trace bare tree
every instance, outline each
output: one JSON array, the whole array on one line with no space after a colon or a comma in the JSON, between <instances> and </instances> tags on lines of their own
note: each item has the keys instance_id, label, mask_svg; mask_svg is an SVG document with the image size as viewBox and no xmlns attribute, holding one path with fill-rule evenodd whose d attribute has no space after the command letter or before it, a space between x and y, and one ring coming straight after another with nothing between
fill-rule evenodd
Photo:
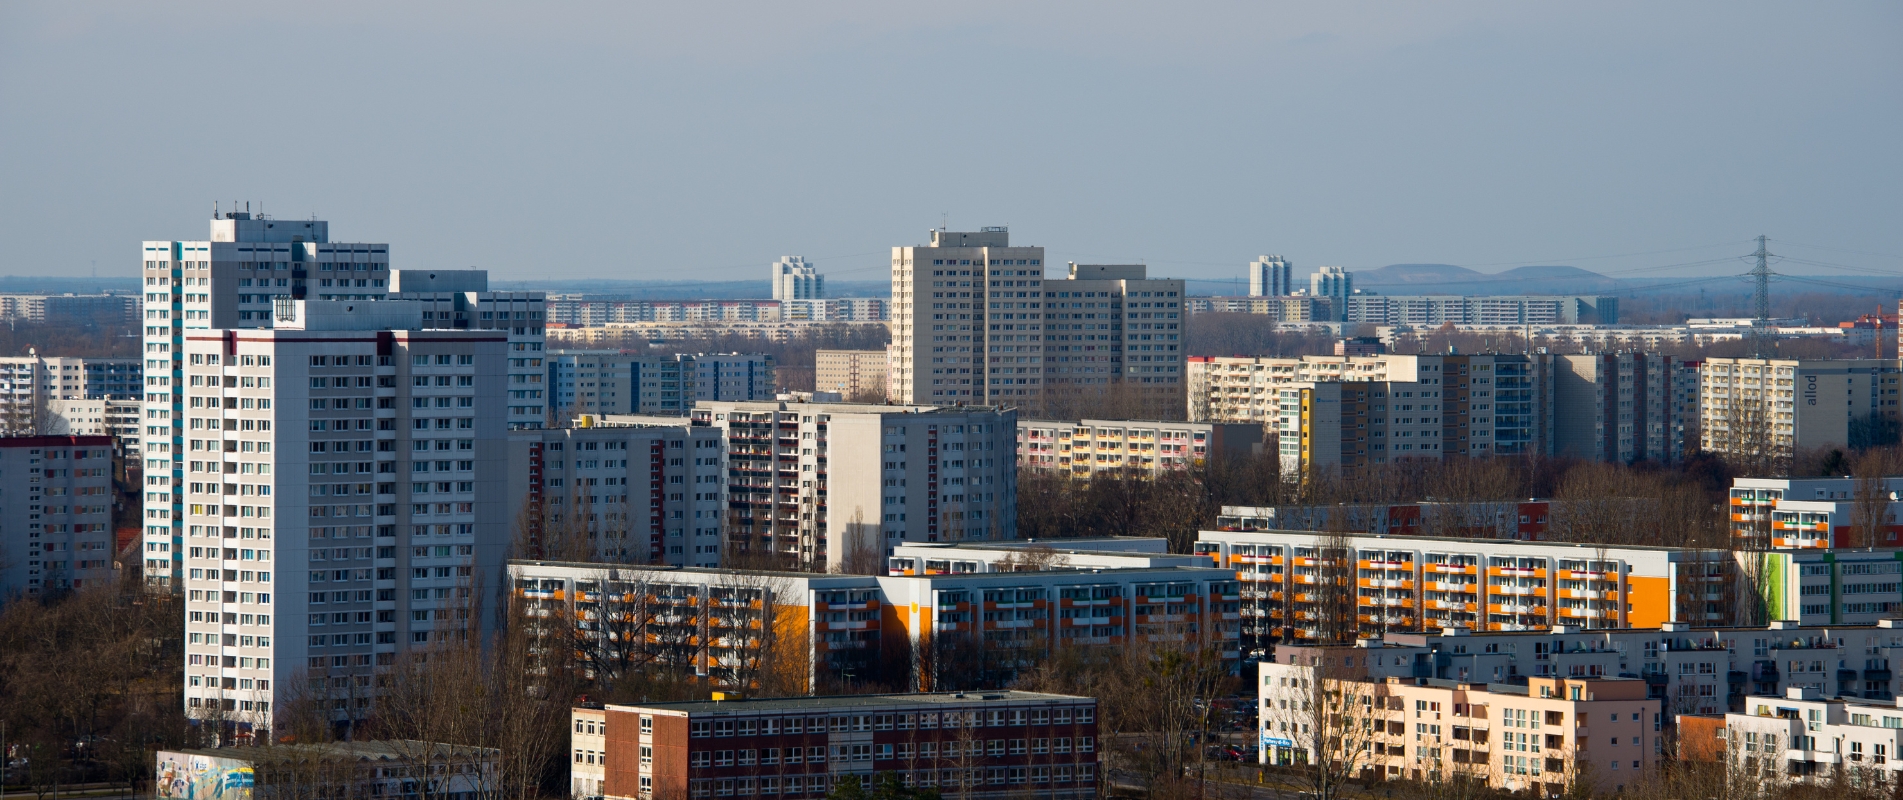
<instances>
[{"instance_id":1,"label":"bare tree","mask_svg":"<svg viewBox=\"0 0 1903 800\"><path fill-rule=\"evenodd\" d=\"M1851 541L1832 543L1855 548L1872 548L1884 541L1885 525L1894 523L1894 514L1890 511L1891 493L1887 488L1887 477L1895 470L1895 453L1887 449L1874 448L1864 452L1855 464L1851 522ZM1834 539L1834 532L1827 532L1827 537Z\"/></svg>"}]
</instances>

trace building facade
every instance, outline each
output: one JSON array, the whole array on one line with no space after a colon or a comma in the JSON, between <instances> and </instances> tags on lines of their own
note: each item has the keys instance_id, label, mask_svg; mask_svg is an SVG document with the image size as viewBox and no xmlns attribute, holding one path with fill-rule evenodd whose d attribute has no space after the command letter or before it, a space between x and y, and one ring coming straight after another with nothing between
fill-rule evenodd
<instances>
[{"instance_id":1,"label":"building facade","mask_svg":"<svg viewBox=\"0 0 1903 800\"><path fill-rule=\"evenodd\" d=\"M140 359L111 359L43 356L35 353L25 356L0 358L0 426L13 435L53 434L56 426L54 404L60 401L89 400L141 400L143 396L142 363Z\"/></svg>"},{"instance_id":2,"label":"building facade","mask_svg":"<svg viewBox=\"0 0 1903 800\"><path fill-rule=\"evenodd\" d=\"M1294 294L1294 285L1291 279L1291 264L1280 255L1262 255L1248 265L1249 297L1286 297Z\"/></svg>"},{"instance_id":3,"label":"building facade","mask_svg":"<svg viewBox=\"0 0 1903 800\"><path fill-rule=\"evenodd\" d=\"M109 583L115 578L114 560L117 556L111 524L113 458L112 439L105 436L45 435L0 438L0 553L0 597L39 596Z\"/></svg>"},{"instance_id":4,"label":"building facade","mask_svg":"<svg viewBox=\"0 0 1903 800\"><path fill-rule=\"evenodd\" d=\"M1186 300L1185 309L1192 313L1239 313L1265 316L1278 323L1308 323L1331 322L1334 318L1331 299L1304 296L1266 297L1197 297Z\"/></svg>"},{"instance_id":5,"label":"building facade","mask_svg":"<svg viewBox=\"0 0 1903 800\"><path fill-rule=\"evenodd\" d=\"M735 401L768 400L774 398L774 357L763 354L721 353L638 355L609 350L587 351L561 350L549 353L547 381L557 412L568 414L640 414L685 416L696 401Z\"/></svg>"},{"instance_id":6,"label":"building facade","mask_svg":"<svg viewBox=\"0 0 1903 800\"><path fill-rule=\"evenodd\" d=\"M783 318L787 321L825 323L852 322L876 322L888 319L887 300L883 298L831 298L821 299L784 301L782 307Z\"/></svg>"},{"instance_id":7,"label":"building facade","mask_svg":"<svg viewBox=\"0 0 1903 800\"><path fill-rule=\"evenodd\" d=\"M1132 420L1018 420L1017 450L1020 467L1060 471L1078 478L1103 473L1154 475L1199 465L1214 457L1246 457L1261 452L1263 433L1260 425L1241 423L1204 423Z\"/></svg>"},{"instance_id":8,"label":"building facade","mask_svg":"<svg viewBox=\"0 0 1903 800\"><path fill-rule=\"evenodd\" d=\"M853 559L877 565L898 542L1016 539L1015 411L977 406L952 407L821 403L715 401L696 404L691 424L720 430L727 454L727 526L731 546L834 567Z\"/></svg>"},{"instance_id":9,"label":"building facade","mask_svg":"<svg viewBox=\"0 0 1903 800\"><path fill-rule=\"evenodd\" d=\"M1793 688L1781 694L1757 695L1745 698L1745 708L1699 728L1717 737L1704 751L1725 762L1727 770L1739 780L1779 787L1798 785L1886 787L1898 784L1898 748L1903 747L1903 702L1885 698L1832 697L1813 690ZM1695 726L1683 725L1688 736Z\"/></svg>"},{"instance_id":10,"label":"building facade","mask_svg":"<svg viewBox=\"0 0 1903 800\"><path fill-rule=\"evenodd\" d=\"M178 589L186 544L186 420L192 417L184 403L186 332L273 327L274 303L280 299L377 299L387 294L390 275L388 244L331 242L326 220L295 221L267 219L234 210L211 219L209 239L196 241L144 241L142 252L145 437L140 449L144 462L144 535L148 543L165 546L156 552L171 557L169 569L148 547L146 578L157 586Z\"/></svg>"},{"instance_id":11,"label":"building facade","mask_svg":"<svg viewBox=\"0 0 1903 800\"><path fill-rule=\"evenodd\" d=\"M526 527L528 555L595 561L719 567L725 499L725 460L719 432L710 428L692 428L683 417L676 426L612 426L515 431L509 437L508 518Z\"/></svg>"},{"instance_id":12,"label":"building facade","mask_svg":"<svg viewBox=\"0 0 1903 800\"><path fill-rule=\"evenodd\" d=\"M80 294L67 293L55 295L25 294L0 294L0 319L20 321L78 324L138 325L140 298L133 294Z\"/></svg>"},{"instance_id":13,"label":"building facade","mask_svg":"<svg viewBox=\"0 0 1903 800\"><path fill-rule=\"evenodd\" d=\"M770 265L770 275L772 283L772 299L780 301L809 300L825 298L824 278L813 265L807 263L803 256L782 256L779 260Z\"/></svg>"},{"instance_id":14,"label":"building facade","mask_svg":"<svg viewBox=\"0 0 1903 800\"><path fill-rule=\"evenodd\" d=\"M1243 647L1258 658L1279 642L1313 641L1325 623L1370 634L1461 626L1478 631L1546 630L1563 624L1602 628L1655 627L1668 621L1719 625L1734 619L1741 575L1730 552L1635 546L1618 547L1466 538L1281 531L1202 531L1194 548L1218 566L1232 566L1244 588Z\"/></svg>"},{"instance_id":15,"label":"building facade","mask_svg":"<svg viewBox=\"0 0 1903 800\"><path fill-rule=\"evenodd\" d=\"M1056 798L1084 798L1098 795L1099 764L1095 699L1007 690L995 692L831 696L753 700L716 696L713 701L604 706L602 710L577 709L577 724L588 725L599 714L605 758L600 793L604 798L823 797L848 775L870 788L877 773L894 773L905 787L965 797L1008 797L1028 794Z\"/></svg>"},{"instance_id":16,"label":"building facade","mask_svg":"<svg viewBox=\"0 0 1903 800\"><path fill-rule=\"evenodd\" d=\"M187 606L184 699L187 714L267 730L293 679L323 676L341 718L368 713L370 677L401 651L488 625L492 591L513 533L506 511L505 394L509 336L504 330L422 330L421 301L295 301L285 298L271 328L198 330L183 335L177 393L181 425L180 582ZM169 562L162 537L147 536L148 569L163 572Z\"/></svg>"},{"instance_id":17,"label":"building facade","mask_svg":"<svg viewBox=\"0 0 1903 800\"><path fill-rule=\"evenodd\" d=\"M1333 314L1332 319L1348 322L1348 300L1355 295L1352 273L1339 266L1322 266L1310 278L1309 296L1329 299Z\"/></svg>"},{"instance_id":18,"label":"building facade","mask_svg":"<svg viewBox=\"0 0 1903 800\"><path fill-rule=\"evenodd\" d=\"M1449 784L1472 781L1505 791L1529 791L1545 797L1559 797L1581 782L1598 791L1615 792L1656 775L1663 759L1664 715L1661 701L1648 696L1646 682L1632 677L1531 677L1521 685L1408 677L1373 678L1366 666L1343 666L1382 658L1364 651L1329 652L1315 663L1265 662L1259 665L1260 763L1283 765L1324 758L1363 765L1362 780L1407 780ZM1362 699L1333 716L1300 711L1302 707L1316 708L1327 690Z\"/></svg>"},{"instance_id":19,"label":"building facade","mask_svg":"<svg viewBox=\"0 0 1903 800\"><path fill-rule=\"evenodd\" d=\"M1735 478L1728 500L1733 535L1741 542L1756 541L1756 549L1821 549L1867 547L1897 547L1903 528L1896 516L1895 492L1903 491L1903 478L1884 478L1874 484L1877 495L1874 515L1866 519L1857 509L1859 490L1856 478L1739 478Z\"/></svg>"},{"instance_id":20,"label":"building facade","mask_svg":"<svg viewBox=\"0 0 1903 800\"><path fill-rule=\"evenodd\" d=\"M1041 398L1043 372L1031 358L1043 359L1044 248L1010 246L1007 228L989 227L976 232L930 231L930 245L893 248L892 336L894 403L1026 403ZM1013 366L1011 387L990 383L988 351L995 344L1001 354L1004 341L1011 341ZM1001 306L1009 282L1013 308L1007 315ZM1038 311L1034 332L1031 310ZM1021 311L1015 295L1024 294ZM1001 326L993 337L992 324Z\"/></svg>"},{"instance_id":21,"label":"building facade","mask_svg":"<svg viewBox=\"0 0 1903 800\"><path fill-rule=\"evenodd\" d=\"M1167 565L1169 554L1126 553L1115 567L1072 566L977 572L934 572L930 567L941 549L947 561L996 558L981 548L930 548L919 544L918 555L895 556L883 576L518 560L509 562L515 598L537 613L588 614L608 608L615 618L593 617L595 625L573 627L573 635L645 641L669 653L669 664L723 686L755 685L767 674L813 692L853 677L921 687L1005 685L1021 670L1066 647L1210 646L1229 664L1238 659L1238 583L1232 570ZM771 637L748 634L770 625ZM602 651L584 644L581 654Z\"/></svg>"},{"instance_id":22,"label":"building facade","mask_svg":"<svg viewBox=\"0 0 1903 800\"><path fill-rule=\"evenodd\" d=\"M846 399L885 394L888 383L888 352L882 349L862 351L836 350L816 350L815 355L815 391L836 392Z\"/></svg>"},{"instance_id":23,"label":"building facade","mask_svg":"<svg viewBox=\"0 0 1903 800\"><path fill-rule=\"evenodd\" d=\"M1696 428L1699 420L1699 363L1666 355L1626 352L1552 356L1553 452L1558 455L1603 462L1630 464L1641 460L1675 464L1685 456L1687 432Z\"/></svg>"},{"instance_id":24,"label":"building facade","mask_svg":"<svg viewBox=\"0 0 1903 800\"><path fill-rule=\"evenodd\" d=\"M1812 360L1709 358L1700 366L1701 430L1703 449L1720 454L1774 453L1788 455L1796 450L1834 446L1859 447L1882 441L1884 433L1900 416L1897 360L1891 359Z\"/></svg>"},{"instance_id":25,"label":"building facade","mask_svg":"<svg viewBox=\"0 0 1903 800\"><path fill-rule=\"evenodd\" d=\"M542 427L551 408L545 381L545 295L541 292L490 292L486 270L461 270L391 270L389 299L413 300L422 304L422 327L432 329L504 331L508 336L507 422L510 429Z\"/></svg>"},{"instance_id":26,"label":"building facade","mask_svg":"<svg viewBox=\"0 0 1903 800\"><path fill-rule=\"evenodd\" d=\"M1598 296L1529 296L1523 295L1483 296L1436 295L1418 296L1354 295L1345 299L1345 322L1382 326L1501 325L1581 324L1616 324L1618 320L1617 298Z\"/></svg>"}]
</instances>

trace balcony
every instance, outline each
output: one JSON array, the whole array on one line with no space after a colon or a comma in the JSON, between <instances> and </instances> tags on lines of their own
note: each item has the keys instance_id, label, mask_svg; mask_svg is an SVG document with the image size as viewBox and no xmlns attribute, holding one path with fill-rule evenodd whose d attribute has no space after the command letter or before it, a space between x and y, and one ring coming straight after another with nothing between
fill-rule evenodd
<instances>
[{"instance_id":1,"label":"balcony","mask_svg":"<svg viewBox=\"0 0 1903 800\"><path fill-rule=\"evenodd\" d=\"M1881 682L1888 682L1892 680L1892 670L1887 668L1867 668L1862 671L1863 680Z\"/></svg>"}]
</instances>

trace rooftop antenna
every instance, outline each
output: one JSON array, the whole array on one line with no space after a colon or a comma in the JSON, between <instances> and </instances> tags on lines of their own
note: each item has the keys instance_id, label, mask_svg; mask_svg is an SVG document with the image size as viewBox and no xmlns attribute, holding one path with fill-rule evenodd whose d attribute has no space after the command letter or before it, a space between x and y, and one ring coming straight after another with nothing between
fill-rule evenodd
<instances>
[{"instance_id":1,"label":"rooftop antenna","mask_svg":"<svg viewBox=\"0 0 1903 800\"><path fill-rule=\"evenodd\" d=\"M942 216L940 231L944 231L948 230L948 212L941 212Z\"/></svg>"}]
</instances>

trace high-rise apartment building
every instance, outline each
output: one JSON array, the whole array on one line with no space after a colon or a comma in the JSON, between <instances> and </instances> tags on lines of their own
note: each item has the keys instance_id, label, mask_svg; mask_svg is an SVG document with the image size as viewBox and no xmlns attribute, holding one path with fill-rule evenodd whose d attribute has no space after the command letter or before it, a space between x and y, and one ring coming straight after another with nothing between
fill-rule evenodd
<instances>
[{"instance_id":1,"label":"high-rise apartment building","mask_svg":"<svg viewBox=\"0 0 1903 800\"><path fill-rule=\"evenodd\" d=\"M1895 359L1790 360L1786 359L1709 358L1700 367L1700 429L1704 450L1724 454L1777 453L1787 456L1797 450L1833 446L1859 447L1879 443L1881 432L1903 413L1899 406L1898 365Z\"/></svg>"},{"instance_id":2,"label":"high-rise apartment building","mask_svg":"<svg viewBox=\"0 0 1903 800\"><path fill-rule=\"evenodd\" d=\"M544 558L707 567L719 567L725 495L723 443L718 429L690 426L684 417L675 425L616 425L515 431L510 436L509 519L529 528L521 553Z\"/></svg>"},{"instance_id":3,"label":"high-rise apartment building","mask_svg":"<svg viewBox=\"0 0 1903 800\"><path fill-rule=\"evenodd\" d=\"M44 435L0 438L0 597L21 597L106 583L114 579L113 561L116 555L111 521L113 462L112 440L105 436L68 436Z\"/></svg>"},{"instance_id":4,"label":"high-rise apartment building","mask_svg":"<svg viewBox=\"0 0 1903 800\"><path fill-rule=\"evenodd\" d=\"M976 232L930 231L930 245L892 248L892 292L893 402L909 404L1033 404L1041 398L1044 385L1044 251L1042 247L1012 247L1005 227L988 227ZM994 347L997 359L995 373L988 358ZM1105 331L1109 320L1108 298L1104 298Z\"/></svg>"},{"instance_id":5,"label":"high-rise apartment building","mask_svg":"<svg viewBox=\"0 0 1903 800\"><path fill-rule=\"evenodd\" d=\"M691 424L722 430L727 448L727 526L731 547L830 566L877 564L900 542L1016 539L1016 411L989 407L725 401L697 403Z\"/></svg>"},{"instance_id":6,"label":"high-rise apartment building","mask_svg":"<svg viewBox=\"0 0 1903 800\"><path fill-rule=\"evenodd\" d=\"M1068 280L1045 283L1050 333L1046 335L1047 384L1064 393L1100 391L1117 384L1134 393L1147 415L1162 416L1181 406L1187 381L1183 340L1187 315L1183 300L1185 283L1182 279L1148 279L1145 265L1084 265L1070 263Z\"/></svg>"},{"instance_id":7,"label":"high-rise apartment building","mask_svg":"<svg viewBox=\"0 0 1903 800\"><path fill-rule=\"evenodd\" d=\"M803 256L784 256L770 265L772 285L772 299L781 301L821 299L825 297L824 278L813 265L808 264Z\"/></svg>"},{"instance_id":8,"label":"high-rise apartment building","mask_svg":"<svg viewBox=\"0 0 1903 800\"><path fill-rule=\"evenodd\" d=\"M1648 460L1672 464L1684 458L1687 431L1698 424L1699 388L1698 363L1667 355L1627 352L1552 356L1553 448L1554 454L1603 462L1626 463Z\"/></svg>"},{"instance_id":9,"label":"high-rise apartment building","mask_svg":"<svg viewBox=\"0 0 1903 800\"><path fill-rule=\"evenodd\" d=\"M461 270L391 270L389 298L422 301L422 326L429 329L498 330L507 332L509 339L507 424L511 429L542 428L550 409L544 362L546 293L534 291L489 291L486 270Z\"/></svg>"},{"instance_id":10,"label":"high-rise apartment building","mask_svg":"<svg viewBox=\"0 0 1903 800\"><path fill-rule=\"evenodd\" d=\"M731 353L701 354L632 355L616 350L580 351L572 350L549 353L547 381L556 414L644 414L685 416L697 400L771 400L774 396L774 359L771 355Z\"/></svg>"},{"instance_id":11,"label":"high-rise apartment building","mask_svg":"<svg viewBox=\"0 0 1903 800\"><path fill-rule=\"evenodd\" d=\"M1291 264L1280 255L1264 255L1249 264L1249 297L1286 297L1294 294L1294 286L1291 279Z\"/></svg>"},{"instance_id":12,"label":"high-rise apartment building","mask_svg":"<svg viewBox=\"0 0 1903 800\"><path fill-rule=\"evenodd\" d=\"M144 534L147 543L165 546L158 551L147 550L146 579L161 586L177 586L185 544L186 420L183 361L187 331L231 330L272 327L276 299L372 300L387 295L390 276L388 244L331 242L326 221L269 219L234 210L211 219L209 239L194 241L147 241L143 243L143 297L145 440L141 449L144 460Z\"/></svg>"},{"instance_id":13,"label":"high-rise apartment building","mask_svg":"<svg viewBox=\"0 0 1903 800\"><path fill-rule=\"evenodd\" d=\"M1352 273L1339 266L1321 266L1318 271L1310 276L1310 292L1311 297L1330 298L1335 320L1347 320L1348 299L1354 295Z\"/></svg>"},{"instance_id":14,"label":"high-rise apartment building","mask_svg":"<svg viewBox=\"0 0 1903 800\"><path fill-rule=\"evenodd\" d=\"M267 728L287 692L313 689L334 693L339 718L367 713L374 669L393 663L398 652L449 636L473 635L492 618L487 609L513 527L507 514L506 393L510 336L501 330L424 330L420 301L297 301L287 297L277 301L271 328L186 330L175 384L166 388L179 410L179 545L186 608L185 703L189 715ZM161 573L166 564L162 537L147 535L147 553Z\"/></svg>"}]
</instances>

